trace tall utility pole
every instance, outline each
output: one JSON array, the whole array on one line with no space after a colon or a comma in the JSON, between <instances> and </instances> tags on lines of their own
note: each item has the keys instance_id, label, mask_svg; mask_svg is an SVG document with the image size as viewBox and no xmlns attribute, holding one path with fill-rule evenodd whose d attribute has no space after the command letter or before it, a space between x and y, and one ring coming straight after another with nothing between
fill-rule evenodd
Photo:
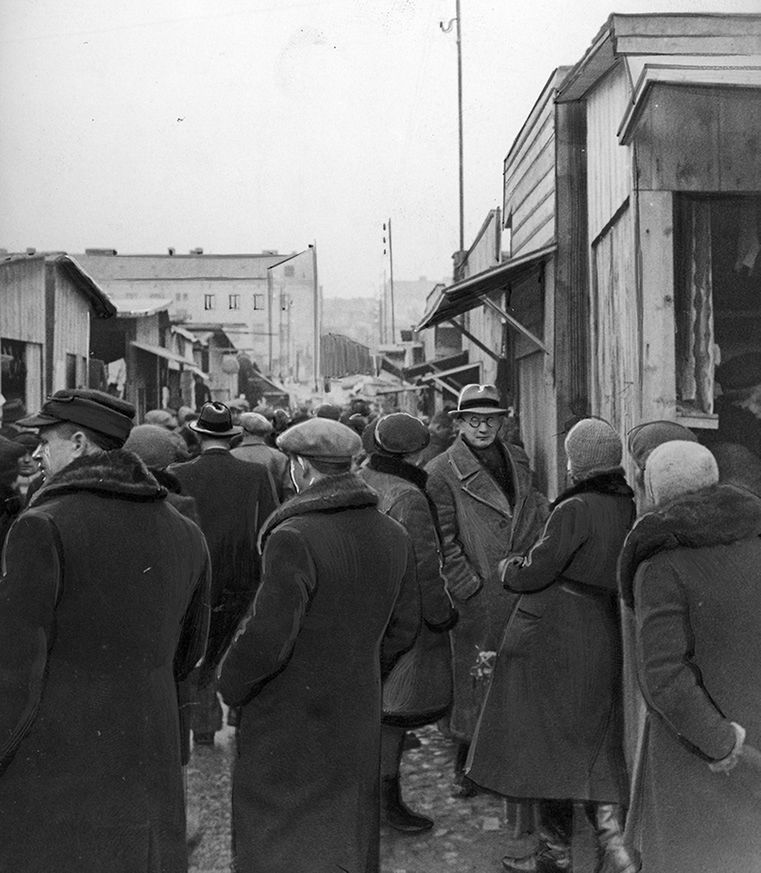
<instances>
[{"instance_id":1,"label":"tall utility pole","mask_svg":"<svg viewBox=\"0 0 761 873\"><path fill-rule=\"evenodd\" d=\"M395 343L395 322L394 289L393 256L391 229L391 219L389 218L383 225L384 234L383 239L384 247L383 252L384 256L388 253L389 261L390 280L389 287L391 326L391 342ZM386 288L385 273L384 268L384 289L383 293L385 301Z\"/></svg>"},{"instance_id":2,"label":"tall utility pole","mask_svg":"<svg viewBox=\"0 0 761 873\"><path fill-rule=\"evenodd\" d=\"M314 391L319 393L322 389L320 385L321 357L321 350L320 346L321 340L321 305L319 284L318 277L317 254L317 246L316 241L308 247L312 250L313 264L313 282L314 338L313 373L313 379Z\"/></svg>"},{"instance_id":3,"label":"tall utility pole","mask_svg":"<svg viewBox=\"0 0 761 873\"><path fill-rule=\"evenodd\" d=\"M460 0L456 0L456 16L448 21L446 26L440 21L440 27L443 32L450 33L454 24L456 26L457 67L458 101L458 134L459 156L459 250L464 252L464 182L463 139L463 123L462 72L461 18L460 5Z\"/></svg>"}]
</instances>

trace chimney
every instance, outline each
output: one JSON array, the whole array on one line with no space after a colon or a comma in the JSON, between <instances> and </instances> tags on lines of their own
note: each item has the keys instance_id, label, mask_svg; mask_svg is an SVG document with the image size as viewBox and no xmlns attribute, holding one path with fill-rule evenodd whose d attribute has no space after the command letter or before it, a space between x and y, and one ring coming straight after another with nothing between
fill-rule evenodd
<instances>
[{"instance_id":1,"label":"chimney","mask_svg":"<svg viewBox=\"0 0 761 873\"><path fill-rule=\"evenodd\" d=\"M170 256L174 256L176 251L174 247L169 247L168 250L168 255Z\"/></svg>"},{"instance_id":2,"label":"chimney","mask_svg":"<svg viewBox=\"0 0 761 873\"><path fill-rule=\"evenodd\" d=\"M205 250L201 247L198 247L191 249L189 253L193 255L203 255L204 251Z\"/></svg>"},{"instance_id":3,"label":"chimney","mask_svg":"<svg viewBox=\"0 0 761 873\"><path fill-rule=\"evenodd\" d=\"M34 247L27 247L26 249L26 253L28 256L32 256L36 254L36 248Z\"/></svg>"}]
</instances>

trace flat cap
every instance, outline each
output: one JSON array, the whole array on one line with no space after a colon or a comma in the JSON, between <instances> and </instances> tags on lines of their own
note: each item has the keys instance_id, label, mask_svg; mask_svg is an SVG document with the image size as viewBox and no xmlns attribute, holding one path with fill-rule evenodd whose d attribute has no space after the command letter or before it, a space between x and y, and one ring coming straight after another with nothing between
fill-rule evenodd
<instances>
[{"instance_id":1,"label":"flat cap","mask_svg":"<svg viewBox=\"0 0 761 873\"><path fill-rule=\"evenodd\" d=\"M245 431L253 435L266 435L272 432L273 428L272 424L264 415L254 412L246 412L240 415L240 425Z\"/></svg>"},{"instance_id":2,"label":"flat cap","mask_svg":"<svg viewBox=\"0 0 761 873\"><path fill-rule=\"evenodd\" d=\"M731 358L717 367L715 375L723 391L739 390L752 387L761 384L761 352L748 352Z\"/></svg>"},{"instance_id":3,"label":"flat cap","mask_svg":"<svg viewBox=\"0 0 761 873\"><path fill-rule=\"evenodd\" d=\"M57 392L47 399L39 412L35 415L20 420L16 423L25 427L47 427L64 422L69 422L122 441L126 440L133 425L135 409L132 404L106 393L92 389L65 389Z\"/></svg>"},{"instance_id":4,"label":"flat cap","mask_svg":"<svg viewBox=\"0 0 761 873\"><path fill-rule=\"evenodd\" d=\"M379 420L373 437L380 449L390 454L401 455L415 453L427 446L430 440L430 434L427 427L420 420L405 412L390 413Z\"/></svg>"},{"instance_id":5,"label":"flat cap","mask_svg":"<svg viewBox=\"0 0 761 873\"><path fill-rule=\"evenodd\" d=\"M350 461L362 448L360 436L351 428L334 420L315 417L288 428L277 440L277 447L288 454L317 459L340 461Z\"/></svg>"},{"instance_id":6,"label":"flat cap","mask_svg":"<svg viewBox=\"0 0 761 873\"><path fill-rule=\"evenodd\" d=\"M630 430L627 436L627 443L628 451L637 466L641 471L645 469L646 463L652 451L663 443L678 440L692 442L697 442L697 437L687 428L675 422L666 420L656 420L639 424Z\"/></svg>"}]
</instances>

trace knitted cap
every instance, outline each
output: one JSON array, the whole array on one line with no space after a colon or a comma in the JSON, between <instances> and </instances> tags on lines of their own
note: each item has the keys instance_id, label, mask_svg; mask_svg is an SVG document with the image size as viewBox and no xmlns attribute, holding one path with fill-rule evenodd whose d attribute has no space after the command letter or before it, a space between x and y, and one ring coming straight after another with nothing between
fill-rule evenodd
<instances>
[{"instance_id":1,"label":"knitted cap","mask_svg":"<svg viewBox=\"0 0 761 873\"><path fill-rule=\"evenodd\" d=\"M628 436L628 451L640 470L644 470L647 460L654 449L658 446L668 441L681 440L697 442L697 437L687 428L675 422L666 420L658 420L641 423L630 430Z\"/></svg>"},{"instance_id":2,"label":"knitted cap","mask_svg":"<svg viewBox=\"0 0 761 873\"><path fill-rule=\"evenodd\" d=\"M133 428L124 445L124 449L134 453L150 468L163 469L178 459L178 447L175 435L164 427L153 424L144 424Z\"/></svg>"},{"instance_id":3,"label":"knitted cap","mask_svg":"<svg viewBox=\"0 0 761 873\"><path fill-rule=\"evenodd\" d=\"M575 424L568 433L565 440L565 450L569 463L571 475L577 481L588 478L598 473L615 469L621 465L622 453L622 443L618 434L608 422L598 418L586 418Z\"/></svg>"},{"instance_id":4,"label":"knitted cap","mask_svg":"<svg viewBox=\"0 0 761 873\"><path fill-rule=\"evenodd\" d=\"M665 503L681 495L717 484L719 479L718 465L712 453L703 445L682 440L674 440L662 444L651 452L645 470L645 488L655 505Z\"/></svg>"}]
</instances>

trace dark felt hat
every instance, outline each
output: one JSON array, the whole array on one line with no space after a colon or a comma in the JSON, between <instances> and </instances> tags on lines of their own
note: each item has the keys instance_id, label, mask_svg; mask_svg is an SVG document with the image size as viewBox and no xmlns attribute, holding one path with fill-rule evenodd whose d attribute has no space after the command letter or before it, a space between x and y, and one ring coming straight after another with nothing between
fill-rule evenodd
<instances>
[{"instance_id":1,"label":"dark felt hat","mask_svg":"<svg viewBox=\"0 0 761 873\"><path fill-rule=\"evenodd\" d=\"M375 430L374 438L380 449L390 454L400 455L416 453L426 447L430 440L430 434L427 427L420 420L405 412L390 413L380 419Z\"/></svg>"},{"instance_id":2,"label":"dark felt hat","mask_svg":"<svg viewBox=\"0 0 761 873\"><path fill-rule=\"evenodd\" d=\"M277 439L277 447L288 454L330 461L349 461L360 451L362 444L359 435L351 428L334 420L316 417L292 426Z\"/></svg>"},{"instance_id":3,"label":"dark felt hat","mask_svg":"<svg viewBox=\"0 0 761 873\"><path fill-rule=\"evenodd\" d=\"M188 427L193 431L200 434L220 438L231 437L242 433L242 428L238 426L233 426L231 412L228 406L218 401L211 401L204 404L197 420L188 423Z\"/></svg>"},{"instance_id":4,"label":"dark felt hat","mask_svg":"<svg viewBox=\"0 0 761 873\"><path fill-rule=\"evenodd\" d=\"M65 389L57 392L48 398L36 415L21 419L16 423L21 426L40 428L67 422L84 427L96 432L124 442L132 429L135 409L132 404L106 393L92 389Z\"/></svg>"},{"instance_id":5,"label":"dark felt hat","mask_svg":"<svg viewBox=\"0 0 761 873\"><path fill-rule=\"evenodd\" d=\"M629 431L627 438L627 445L629 453L639 469L644 470L648 458L653 450L663 443L675 440L697 442L697 437L687 428L675 422L666 420L655 420L637 425Z\"/></svg>"},{"instance_id":6,"label":"dark felt hat","mask_svg":"<svg viewBox=\"0 0 761 873\"><path fill-rule=\"evenodd\" d=\"M493 385L486 384L482 385L473 383L464 386L459 394L457 408L449 413L451 417L457 417L467 413L482 414L503 414L507 412L506 408L502 405L497 388Z\"/></svg>"},{"instance_id":7,"label":"dark felt hat","mask_svg":"<svg viewBox=\"0 0 761 873\"><path fill-rule=\"evenodd\" d=\"M732 358L721 364L716 369L715 376L724 392L749 388L761 384L761 352L748 352Z\"/></svg>"}]
</instances>

